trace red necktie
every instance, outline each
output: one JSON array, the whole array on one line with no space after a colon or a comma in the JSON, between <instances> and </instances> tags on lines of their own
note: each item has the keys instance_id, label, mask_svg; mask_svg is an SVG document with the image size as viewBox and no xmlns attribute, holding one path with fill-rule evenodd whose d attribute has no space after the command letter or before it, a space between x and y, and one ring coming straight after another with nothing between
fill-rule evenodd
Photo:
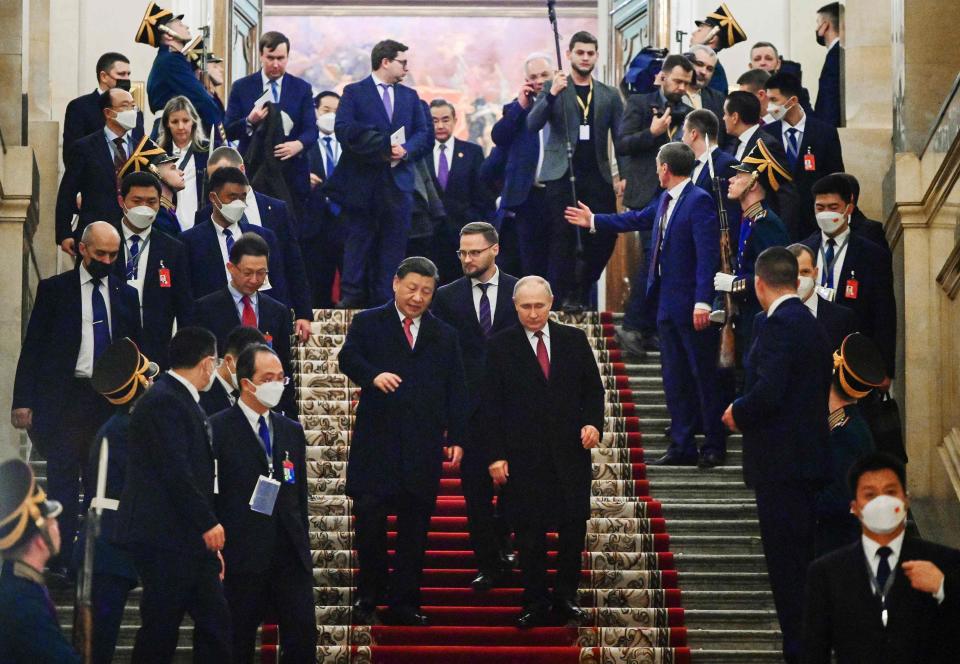
<instances>
[{"instance_id":1,"label":"red necktie","mask_svg":"<svg viewBox=\"0 0 960 664\"><path fill-rule=\"evenodd\" d=\"M536 331L535 335L538 339L536 351L537 359L546 380L549 380L550 370L550 362L549 357L545 343L543 339L543 331Z\"/></svg>"},{"instance_id":2,"label":"red necktie","mask_svg":"<svg viewBox=\"0 0 960 664\"><path fill-rule=\"evenodd\" d=\"M415 343L411 328L414 320L406 316L403 321L403 326L405 335L408 342L411 348L413 348Z\"/></svg>"},{"instance_id":3,"label":"red necktie","mask_svg":"<svg viewBox=\"0 0 960 664\"><path fill-rule=\"evenodd\" d=\"M242 321L241 320L243 326L254 327L254 328L258 327L257 316L252 304L249 296L244 295L241 300L243 304Z\"/></svg>"}]
</instances>

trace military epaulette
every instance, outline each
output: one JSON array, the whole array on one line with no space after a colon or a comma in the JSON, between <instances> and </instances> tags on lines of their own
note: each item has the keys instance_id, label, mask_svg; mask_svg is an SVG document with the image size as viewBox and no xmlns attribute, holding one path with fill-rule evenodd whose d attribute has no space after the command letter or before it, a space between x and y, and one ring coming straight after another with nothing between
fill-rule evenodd
<instances>
[{"instance_id":1,"label":"military epaulette","mask_svg":"<svg viewBox=\"0 0 960 664\"><path fill-rule=\"evenodd\" d=\"M731 286L731 293L735 295L739 295L745 293L747 289L747 280L744 276L735 280Z\"/></svg>"},{"instance_id":2,"label":"military epaulette","mask_svg":"<svg viewBox=\"0 0 960 664\"><path fill-rule=\"evenodd\" d=\"M168 210L175 210L176 208L172 201L165 197L161 196L160 203L161 207Z\"/></svg>"},{"instance_id":3,"label":"military epaulette","mask_svg":"<svg viewBox=\"0 0 960 664\"><path fill-rule=\"evenodd\" d=\"M850 419L845 412L845 408L841 407L830 414L828 418L828 424L831 431L843 427L848 423Z\"/></svg>"}]
</instances>

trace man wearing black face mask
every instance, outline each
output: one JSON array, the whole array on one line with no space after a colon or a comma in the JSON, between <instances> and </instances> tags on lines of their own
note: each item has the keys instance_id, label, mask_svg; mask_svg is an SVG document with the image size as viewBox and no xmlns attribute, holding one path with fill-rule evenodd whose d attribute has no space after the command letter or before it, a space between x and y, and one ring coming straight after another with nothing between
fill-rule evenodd
<instances>
[{"instance_id":1,"label":"man wearing black face mask","mask_svg":"<svg viewBox=\"0 0 960 664\"><path fill-rule=\"evenodd\" d=\"M819 86L814 113L820 120L836 127L843 126L842 113L840 75L843 56L843 49L840 43L840 2L833 2L820 8L817 13L816 39L818 44L827 48L827 53L819 80Z\"/></svg>"},{"instance_id":2,"label":"man wearing black face mask","mask_svg":"<svg viewBox=\"0 0 960 664\"><path fill-rule=\"evenodd\" d=\"M82 260L74 270L43 280L39 284L16 371L11 418L13 426L27 431L36 448L47 461L47 486L49 495L64 505L60 522L64 549L49 567L61 570L70 559L78 524L80 463L87 458L87 449L96 432L112 413L111 406L89 385L94 362L115 338L129 337L139 344L141 332L137 291L112 274L121 239L115 228L99 220L86 227L80 239L79 250Z\"/></svg>"}]
</instances>

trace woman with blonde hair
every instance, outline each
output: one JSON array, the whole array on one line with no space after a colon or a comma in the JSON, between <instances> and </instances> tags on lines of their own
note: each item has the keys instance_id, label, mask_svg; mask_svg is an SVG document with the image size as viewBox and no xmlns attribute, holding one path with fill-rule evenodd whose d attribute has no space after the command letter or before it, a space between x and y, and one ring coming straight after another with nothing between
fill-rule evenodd
<instances>
[{"instance_id":1,"label":"woman with blonde hair","mask_svg":"<svg viewBox=\"0 0 960 664\"><path fill-rule=\"evenodd\" d=\"M175 212L181 232L193 227L196 213L201 204L209 147L195 107L185 96L177 96L170 99L164 107L160 120L157 142L160 147L178 158L178 168L183 172L186 186L177 196Z\"/></svg>"}]
</instances>

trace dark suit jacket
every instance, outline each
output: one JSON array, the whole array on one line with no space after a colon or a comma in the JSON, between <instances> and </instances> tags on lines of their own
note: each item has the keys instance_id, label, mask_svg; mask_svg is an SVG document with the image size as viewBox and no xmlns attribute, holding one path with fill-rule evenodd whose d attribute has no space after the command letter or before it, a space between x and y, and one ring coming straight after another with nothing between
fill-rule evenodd
<instances>
[{"instance_id":1,"label":"dark suit jacket","mask_svg":"<svg viewBox=\"0 0 960 664\"><path fill-rule=\"evenodd\" d=\"M514 208L526 201L530 188L534 185L539 157L539 133L527 130L526 120L530 109L523 109L515 99L514 101L504 106L501 119L497 121L492 130L491 136L497 148L506 151L500 204L501 208Z\"/></svg>"},{"instance_id":2,"label":"dark suit jacket","mask_svg":"<svg viewBox=\"0 0 960 664\"><path fill-rule=\"evenodd\" d=\"M427 157L435 186L440 197L450 225L458 232L462 226L470 222L488 220L492 213L493 201L489 191L480 178L480 169L484 159L482 148L477 144L454 138L452 144L448 141L447 156L449 168L449 174L446 190L442 189L437 181L432 152Z\"/></svg>"},{"instance_id":3,"label":"dark suit jacket","mask_svg":"<svg viewBox=\"0 0 960 664\"><path fill-rule=\"evenodd\" d=\"M653 296L655 287L659 287L658 321L671 320L686 327L692 325L692 312L697 302L712 303L714 294L713 280L719 266L719 229L716 206L711 196L689 182L683 189L670 217L663 239L659 262L661 267L659 276L652 260L646 284L647 297ZM660 220L655 218L661 201L659 197L642 210L613 214L595 214L595 225L598 230L625 232L652 229L652 238L658 237Z\"/></svg>"},{"instance_id":4,"label":"dark suit jacket","mask_svg":"<svg viewBox=\"0 0 960 664\"><path fill-rule=\"evenodd\" d=\"M960 552L919 538L908 536L903 541L891 589L886 599L888 622L884 629L881 618L881 603L873 590L871 577L861 540L814 561L808 569L804 616L803 663L808 664L830 664L832 651L842 664L945 664L955 662L960 646L957 628L960 612ZM910 560L925 560L934 563L945 575L945 600L939 605L932 595L913 589L902 568L902 563Z\"/></svg>"},{"instance_id":5,"label":"dark suit jacket","mask_svg":"<svg viewBox=\"0 0 960 664\"><path fill-rule=\"evenodd\" d=\"M770 485L790 481L822 482L828 478L828 399L833 367L831 344L822 328L799 298L783 301L769 318L763 311L754 318L753 342L744 359L746 370L744 394L733 402L733 417L743 435L743 472L747 486Z\"/></svg>"},{"instance_id":6,"label":"dark suit jacket","mask_svg":"<svg viewBox=\"0 0 960 664\"><path fill-rule=\"evenodd\" d=\"M261 573L270 569L276 548L291 546L306 571L313 571L309 544L307 472L305 457L306 442L303 430L298 423L277 413L269 413L272 426L273 478L281 482L272 516L268 516L252 510L249 501L260 476L269 474L266 455L259 436L254 431L238 404L212 417L210 422L213 433L213 453L217 460L220 480L219 491L215 498L215 512L229 535L223 552L227 574L236 575ZM294 465L294 483L285 483L282 463L288 458Z\"/></svg>"},{"instance_id":7,"label":"dark suit jacket","mask_svg":"<svg viewBox=\"0 0 960 664\"><path fill-rule=\"evenodd\" d=\"M290 338L292 334L292 323L288 307L263 292L259 292L258 330L273 338L269 340L283 366L285 375L292 377ZM199 299L197 303L197 324L208 329L216 335L220 354L226 347L226 341L230 332L242 323L231 291L225 286ZM296 401L295 388L292 381L285 390L280 409L289 415L295 416Z\"/></svg>"},{"instance_id":8,"label":"dark suit jacket","mask_svg":"<svg viewBox=\"0 0 960 664\"><path fill-rule=\"evenodd\" d=\"M53 431L66 404L64 398L68 384L72 381L82 340L82 308L79 269L75 269L40 281L22 345L14 382L12 408L30 408L34 411L32 432L42 436ZM141 340L141 327L137 291L112 274L109 278L109 289L111 340L129 337L139 344Z\"/></svg>"},{"instance_id":9,"label":"dark suit jacket","mask_svg":"<svg viewBox=\"0 0 960 664\"><path fill-rule=\"evenodd\" d=\"M299 154L283 163L284 178L294 195L303 198L309 193L309 170L307 152L318 140L318 132L311 85L306 81L287 72L282 79L279 104L280 110L287 113L293 123L291 130L285 137L285 141L299 140L305 148ZM234 82L231 87L224 122L228 138L238 141L238 150L245 156L252 140L246 129L246 120L256 101L264 92L262 74L259 70Z\"/></svg>"},{"instance_id":10,"label":"dark suit jacket","mask_svg":"<svg viewBox=\"0 0 960 664\"><path fill-rule=\"evenodd\" d=\"M726 133L725 126L722 119L724 111L724 104L727 95L709 86L700 90L701 96L702 108L713 112L718 121L718 145L723 146L726 142Z\"/></svg>"},{"instance_id":11,"label":"dark suit jacket","mask_svg":"<svg viewBox=\"0 0 960 664\"><path fill-rule=\"evenodd\" d=\"M862 235L865 238L872 241L890 251L884 228L881 222L867 218L860 208L855 206L849 224L850 228L853 233Z\"/></svg>"},{"instance_id":12,"label":"dark suit jacket","mask_svg":"<svg viewBox=\"0 0 960 664\"><path fill-rule=\"evenodd\" d=\"M219 380L215 380L210 390L200 393L200 404L205 413L210 417L220 412L229 408L233 405L223 385ZM218 341L218 350L222 349Z\"/></svg>"},{"instance_id":13,"label":"dark suit jacket","mask_svg":"<svg viewBox=\"0 0 960 664\"><path fill-rule=\"evenodd\" d=\"M836 290L835 302L855 311L859 325L859 331L868 336L878 345L884 358L888 376L895 378L896 340L897 315L893 285L892 255L883 248L855 233L851 232L846 250L839 282L835 284ZM822 234L818 232L804 240L804 244L818 254L821 246ZM852 275L858 283L857 298L846 297L846 285Z\"/></svg>"},{"instance_id":14,"label":"dark suit jacket","mask_svg":"<svg viewBox=\"0 0 960 664\"><path fill-rule=\"evenodd\" d=\"M309 172L321 177L321 183L311 190L308 196L304 216L300 221L299 235L302 242L316 238L320 235L335 222L339 213L339 207L329 199L324 190L323 185L331 175L327 173L325 153L323 149L323 135L321 135L317 142L308 152Z\"/></svg>"},{"instance_id":15,"label":"dark suit jacket","mask_svg":"<svg viewBox=\"0 0 960 664\"><path fill-rule=\"evenodd\" d=\"M508 504L512 519L523 521L588 519L589 515L592 472L590 451L582 447L580 435L582 427L592 424L602 435L604 422L604 390L592 349L582 330L550 321L550 379L545 378L524 328L518 324L490 338L482 399L481 436L488 462L508 460L510 477L506 486L510 496Z\"/></svg>"},{"instance_id":16,"label":"dark suit jacket","mask_svg":"<svg viewBox=\"0 0 960 664\"><path fill-rule=\"evenodd\" d=\"M739 234L739 229L742 211L738 200L728 198L727 193L729 186L729 180L738 173L732 167L739 163L729 154L718 148L711 152L715 174L720 180L720 194L727 212L731 244L735 252ZM716 203L716 197L710 177L709 164L703 167L695 184L709 193Z\"/></svg>"},{"instance_id":17,"label":"dark suit jacket","mask_svg":"<svg viewBox=\"0 0 960 664\"><path fill-rule=\"evenodd\" d=\"M170 550L192 556L215 556L205 548L202 535L218 523L214 510L214 462L207 418L186 387L169 374L162 374L138 402L131 417L129 443L129 463L118 515L118 541L135 550Z\"/></svg>"},{"instance_id":18,"label":"dark suit jacket","mask_svg":"<svg viewBox=\"0 0 960 664\"><path fill-rule=\"evenodd\" d=\"M64 164L66 163L72 154L73 144L79 139L104 128L104 121L103 114L99 107L99 100L101 93L99 88L88 94L80 96L70 101L66 107L63 126L63 138L62 143ZM143 116L142 112L138 112L137 125L134 130L141 137L144 133Z\"/></svg>"},{"instance_id":19,"label":"dark suit jacket","mask_svg":"<svg viewBox=\"0 0 960 664\"><path fill-rule=\"evenodd\" d=\"M141 350L149 359L155 362L163 369L168 368L168 347L172 334L173 320L177 320L178 328L191 325L194 317L194 301L186 247L179 241L156 229L152 229L149 238L149 251L146 264L139 264L139 270L145 270L141 307L143 326ZM116 262L114 273L120 280L125 278L127 255L126 242L121 240L121 249ZM170 287L162 287L160 281L161 262L169 273Z\"/></svg>"},{"instance_id":20,"label":"dark suit jacket","mask_svg":"<svg viewBox=\"0 0 960 664\"><path fill-rule=\"evenodd\" d=\"M185 96L190 100L207 128L223 122L223 113L221 105L204 87L194 73L193 67L184 55L161 45L148 76L146 89L151 111L156 114L161 112L168 101L179 94Z\"/></svg>"},{"instance_id":21,"label":"dark suit jacket","mask_svg":"<svg viewBox=\"0 0 960 664\"><path fill-rule=\"evenodd\" d=\"M65 165L65 170L58 189L55 216L55 235L57 244L70 237L79 240L84 228L94 221L108 221L119 227L122 211L117 201L117 183L112 150L102 128L76 141ZM76 197L79 192L82 196L77 227L73 232L70 227L73 214L77 212ZM134 149L143 135L141 129L132 131L132 143ZM132 149L127 145L128 156Z\"/></svg>"},{"instance_id":22,"label":"dark suit jacket","mask_svg":"<svg viewBox=\"0 0 960 664\"><path fill-rule=\"evenodd\" d=\"M815 294L818 299L817 308L817 320L821 325L826 333L833 350L838 350L844 339L849 335L857 331L859 326L855 312L845 306L831 302Z\"/></svg>"},{"instance_id":23,"label":"dark suit jacket","mask_svg":"<svg viewBox=\"0 0 960 664\"><path fill-rule=\"evenodd\" d=\"M254 191L262 225L277 237L278 265L282 265L283 273L278 275L273 272L274 258L274 246L271 247L271 272L269 278L274 291L273 297L282 301L295 310L298 318L312 319L313 315L304 261L298 239L299 234L287 205L284 201ZM195 226L211 218L212 208L208 202L195 215ZM246 223L245 217L240 223Z\"/></svg>"},{"instance_id":24,"label":"dark suit jacket","mask_svg":"<svg viewBox=\"0 0 960 664\"><path fill-rule=\"evenodd\" d=\"M843 50L839 43L828 49L820 75L818 93L815 108L815 113L819 119L835 127L839 127L842 123L841 110L841 60L843 56Z\"/></svg>"},{"instance_id":25,"label":"dark suit jacket","mask_svg":"<svg viewBox=\"0 0 960 664\"><path fill-rule=\"evenodd\" d=\"M362 389L356 417L348 467L346 493L352 497L370 494L385 496L397 495L405 489L431 502L436 498L442 466L442 447L447 444L464 446L468 405L463 365L456 331L429 312L422 314L416 346L411 349L405 337L397 308L392 300L382 306L359 313L354 317L338 357L341 371ZM373 386L373 379L383 371L398 374L403 381L395 392L385 394Z\"/></svg>"},{"instance_id":26,"label":"dark suit jacket","mask_svg":"<svg viewBox=\"0 0 960 664\"><path fill-rule=\"evenodd\" d=\"M343 206L359 210L369 209L371 198L382 184L389 181L401 192L414 192L414 163L429 153L433 140L433 133L416 91L401 84L393 85L394 97L392 118L388 118L377 86L371 75L360 81L347 85L344 89L336 116L335 132L342 149L337 168L326 184L326 191L332 199ZM394 167L390 166L389 157L391 149L390 136L402 127L405 131L407 157ZM370 143L379 143L379 148L369 152ZM367 149L359 148L366 142Z\"/></svg>"}]
</instances>

